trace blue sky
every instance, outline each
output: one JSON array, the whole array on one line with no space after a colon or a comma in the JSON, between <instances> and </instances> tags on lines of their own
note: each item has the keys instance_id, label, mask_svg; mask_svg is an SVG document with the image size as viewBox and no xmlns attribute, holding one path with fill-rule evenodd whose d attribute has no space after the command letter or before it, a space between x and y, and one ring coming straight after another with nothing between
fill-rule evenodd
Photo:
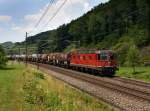
<instances>
[{"instance_id":1,"label":"blue sky","mask_svg":"<svg viewBox=\"0 0 150 111\"><path fill-rule=\"evenodd\" d=\"M50 1L51 0L0 0L0 43L8 41L17 42L23 41L25 37L24 38L26 30L27 32L31 32L29 31L33 30L31 34L29 35L33 35L43 31L54 29L61 25L65 23L69 23L72 20L77 18L85 13L95 6L103 2L107 2L109 0L67 0L66 4L64 6L58 14L49 24L45 26L45 25L53 14L55 13L58 8L63 2L65 0L55 0L55 3L51 4L51 6L47 14L41 22L39 26L34 30L33 29L34 26L39 19L43 12L44 12Z\"/></svg>"}]
</instances>

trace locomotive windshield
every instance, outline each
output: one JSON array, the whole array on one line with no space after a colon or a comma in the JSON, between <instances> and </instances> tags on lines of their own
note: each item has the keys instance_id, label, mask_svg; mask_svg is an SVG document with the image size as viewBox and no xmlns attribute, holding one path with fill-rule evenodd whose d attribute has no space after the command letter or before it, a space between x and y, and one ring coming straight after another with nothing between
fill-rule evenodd
<instances>
[{"instance_id":1,"label":"locomotive windshield","mask_svg":"<svg viewBox=\"0 0 150 111\"><path fill-rule=\"evenodd\" d=\"M115 53L102 52L99 54L98 55L98 60L116 60L116 58L117 58Z\"/></svg>"},{"instance_id":2,"label":"locomotive windshield","mask_svg":"<svg viewBox=\"0 0 150 111\"><path fill-rule=\"evenodd\" d=\"M108 54L105 52L100 52L102 53L98 54L98 60L108 60Z\"/></svg>"}]
</instances>

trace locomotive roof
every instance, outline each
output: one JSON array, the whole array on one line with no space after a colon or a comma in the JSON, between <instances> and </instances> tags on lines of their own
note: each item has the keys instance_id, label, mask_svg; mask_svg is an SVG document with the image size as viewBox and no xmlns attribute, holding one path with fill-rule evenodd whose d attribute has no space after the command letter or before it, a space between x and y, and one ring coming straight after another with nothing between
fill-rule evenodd
<instances>
[{"instance_id":1,"label":"locomotive roof","mask_svg":"<svg viewBox=\"0 0 150 111\"><path fill-rule=\"evenodd\" d=\"M114 53L113 52L112 50L78 50L76 51L75 52L75 53L82 54L93 54L93 53L97 54L105 52L105 53L110 52Z\"/></svg>"}]
</instances>

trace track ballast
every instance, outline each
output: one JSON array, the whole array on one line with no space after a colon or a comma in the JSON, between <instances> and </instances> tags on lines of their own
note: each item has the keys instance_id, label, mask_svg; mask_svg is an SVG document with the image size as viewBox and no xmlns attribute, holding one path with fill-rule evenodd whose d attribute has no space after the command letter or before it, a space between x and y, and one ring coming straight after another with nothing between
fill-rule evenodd
<instances>
[{"instance_id":1,"label":"track ballast","mask_svg":"<svg viewBox=\"0 0 150 111\"><path fill-rule=\"evenodd\" d=\"M135 80L132 80L124 78L115 77L113 78L99 77L87 74L80 72L67 69L62 68L49 65L43 64L39 64L39 66L45 69L48 69L66 76L76 79L81 81L86 82L95 86L96 87L102 87L110 91L119 93L120 94L130 99L134 98L136 100L140 102L142 101L145 106L150 103L150 92L148 88L150 87L150 84ZM133 108L127 108L123 107L117 103L114 102L114 103L104 99L105 98L100 97L99 98L97 94L93 94L87 91L85 91L93 96L97 97L110 104L114 106L119 109L124 110L134 110ZM143 111L148 111L150 107L149 106L144 108L143 107ZM80 88L74 85L69 83L71 85L72 85L77 88L82 90L82 88ZM57 77L57 79L62 79ZM136 85L138 87L133 87ZM132 105L133 107L137 105ZM135 111L137 111L137 109L135 109ZM34 64L33 62L32 64ZM145 104L146 103L148 104Z\"/></svg>"}]
</instances>

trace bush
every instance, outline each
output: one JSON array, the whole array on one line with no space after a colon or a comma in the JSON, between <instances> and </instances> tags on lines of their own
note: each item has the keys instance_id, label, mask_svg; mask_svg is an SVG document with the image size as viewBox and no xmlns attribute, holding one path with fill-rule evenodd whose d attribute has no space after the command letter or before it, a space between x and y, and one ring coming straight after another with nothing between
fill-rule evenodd
<instances>
[{"instance_id":1,"label":"bush","mask_svg":"<svg viewBox=\"0 0 150 111\"><path fill-rule=\"evenodd\" d=\"M55 111L59 109L62 103L62 100L60 99L58 94L54 92L50 91L45 91L44 88L41 87L39 83L39 80L35 78L37 78L37 77L44 78L44 75L41 73L36 73L36 76L34 76L34 78L30 80L26 81L25 82L23 86L24 96L24 101L29 104L32 105L42 106L48 110L49 111Z\"/></svg>"},{"instance_id":2,"label":"bush","mask_svg":"<svg viewBox=\"0 0 150 111\"><path fill-rule=\"evenodd\" d=\"M4 67L2 66L6 65L7 60L5 54L5 53L2 47L0 45L0 67Z\"/></svg>"},{"instance_id":3,"label":"bush","mask_svg":"<svg viewBox=\"0 0 150 111\"><path fill-rule=\"evenodd\" d=\"M34 76L40 79L44 79L44 74L39 72L33 73L36 75Z\"/></svg>"},{"instance_id":4,"label":"bush","mask_svg":"<svg viewBox=\"0 0 150 111\"><path fill-rule=\"evenodd\" d=\"M126 61L126 58L129 47L129 44L127 43L117 43L119 44L115 45L116 46L112 49L115 50L116 54L117 52L118 58L117 56L119 64L119 65L123 66Z\"/></svg>"},{"instance_id":5,"label":"bush","mask_svg":"<svg viewBox=\"0 0 150 111\"><path fill-rule=\"evenodd\" d=\"M134 45L132 45L132 47L131 45L127 54L126 61L127 61L127 65L133 67L133 73L135 73L135 66L139 65L140 63L140 59L139 54L140 56L138 48Z\"/></svg>"}]
</instances>

